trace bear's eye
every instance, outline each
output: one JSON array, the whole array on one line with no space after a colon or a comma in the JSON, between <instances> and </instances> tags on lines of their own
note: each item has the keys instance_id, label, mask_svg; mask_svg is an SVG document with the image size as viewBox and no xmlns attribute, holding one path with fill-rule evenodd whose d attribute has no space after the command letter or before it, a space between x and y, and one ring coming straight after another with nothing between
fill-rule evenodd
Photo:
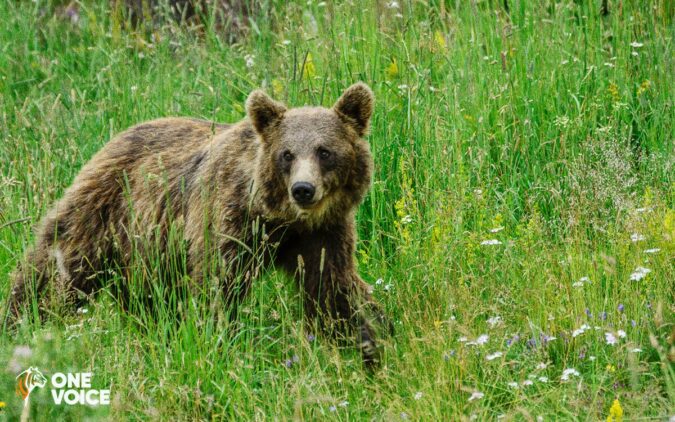
<instances>
[{"instance_id":1,"label":"bear's eye","mask_svg":"<svg viewBox=\"0 0 675 422\"><path fill-rule=\"evenodd\" d=\"M294 157L290 151L285 151L283 154L283 158L284 160L289 162L293 160Z\"/></svg>"},{"instance_id":2,"label":"bear's eye","mask_svg":"<svg viewBox=\"0 0 675 422\"><path fill-rule=\"evenodd\" d=\"M318 150L319 154L319 157L324 160L325 160L331 157L331 152L323 148L322 148Z\"/></svg>"}]
</instances>

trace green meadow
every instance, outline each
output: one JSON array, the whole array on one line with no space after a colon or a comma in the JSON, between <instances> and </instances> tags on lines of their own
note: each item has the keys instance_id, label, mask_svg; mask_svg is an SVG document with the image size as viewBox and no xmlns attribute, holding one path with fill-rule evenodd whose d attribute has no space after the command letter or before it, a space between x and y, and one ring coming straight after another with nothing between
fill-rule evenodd
<instances>
[{"instance_id":1,"label":"green meadow","mask_svg":"<svg viewBox=\"0 0 675 422\"><path fill-rule=\"evenodd\" d=\"M270 267L255 283L235 323L223 323L218 292L183 302L178 320L167 313L125 312L110 293L103 291L80 309L55 313L42 321L27 314L17 328L0 330L0 420L410 420L609 420L671 420L675 414L675 245L674 6L672 1L610 1L608 13L602 13L601 0L555 1L491 1L265 1L245 19L245 28L232 35L212 11L189 26L164 18L133 27L111 3L83 1L68 9L60 1L0 1L0 299L10 293L10 274L34 239L33 229L87 161L113 135L138 122L165 116L192 116L226 123L245 119L244 101L258 87L289 106L332 105L346 87L359 80L371 85L377 100L368 138L375 162L374 185L358 212L358 269L395 325L395 335L383 340L383 367L369 375L355 348L329 340L304 322L299 290L293 281ZM92 388L111 390L110 406L54 405L49 386L33 390L27 408L15 392L17 374L35 366L48 378L56 372L92 372Z\"/></svg>"}]
</instances>

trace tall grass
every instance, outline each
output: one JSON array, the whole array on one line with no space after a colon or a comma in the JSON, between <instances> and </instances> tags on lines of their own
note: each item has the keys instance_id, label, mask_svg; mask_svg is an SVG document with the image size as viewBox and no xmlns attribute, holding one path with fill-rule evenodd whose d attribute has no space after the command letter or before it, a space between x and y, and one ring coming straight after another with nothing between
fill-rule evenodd
<instances>
[{"instance_id":1,"label":"tall grass","mask_svg":"<svg viewBox=\"0 0 675 422\"><path fill-rule=\"evenodd\" d=\"M362 370L359 355L316 334L303 323L299 294L292 282L269 268L256 283L231 324L216 292L186 303L174 296L177 309L122 311L113 293L103 294L78 312L23 325L0 336L0 360L9 362L0 377L0 400L9 419L19 416L22 404L13 392L15 375L30 365L45 372L94 372L93 387L112 389L113 401L110 407L55 406L48 391L36 391L31 398L31 415L38 420L106 417L128 419L374 419L453 420L475 416L479 419L604 419L617 398L626 418L670 416L675 408L673 340L675 223L673 164L673 27L671 2L622 2L601 17L599 1L511 2L509 15L497 2L399 2L354 2L266 2L261 16L254 15L250 31L235 44L224 43L209 15L201 29L179 28L172 24L133 32L105 7L84 2L77 23L61 18L55 5L45 2L0 3L0 288L9 292L9 274L32 240L31 229L70 183L81 166L116 132L145 119L180 114L230 122L244 118L243 102L252 89L261 87L289 105L331 105L349 83L362 79L375 90L377 101L370 137L376 168L373 188L358 213L360 272L395 323L396 336L386 341L384 367L372 377ZM123 279L113 271L111 283L144 282L148 274L131 274ZM149 258L150 275L166 264L166 255ZM652 270L639 282L629 279L639 266ZM565 368L580 373L561 380ZM606 332L617 338L617 344L608 344Z\"/></svg>"}]
</instances>

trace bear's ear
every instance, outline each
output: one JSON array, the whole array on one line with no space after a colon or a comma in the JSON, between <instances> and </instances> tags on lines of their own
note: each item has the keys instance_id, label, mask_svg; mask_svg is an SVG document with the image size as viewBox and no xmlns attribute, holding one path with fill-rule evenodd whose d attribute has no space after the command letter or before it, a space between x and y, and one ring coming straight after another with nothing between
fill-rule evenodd
<instances>
[{"instance_id":1,"label":"bear's ear","mask_svg":"<svg viewBox=\"0 0 675 422\"><path fill-rule=\"evenodd\" d=\"M261 90L254 90L249 96L246 102L246 108L247 114L251 120L257 132L262 135L266 128L281 119L286 109L284 105L271 99L266 93Z\"/></svg>"},{"instance_id":2,"label":"bear's ear","mask_svg":"<svg viewBox=\"0 0 675 422\"><path fill-rule=\"evenodd\" d=\"M343 120L354 128L359 136L363 136L367 132L371 115L373 110L374 96L370 88L362 82L358 82L348 88L338 100L333 108Z\"/></svg>"}]
</instances>

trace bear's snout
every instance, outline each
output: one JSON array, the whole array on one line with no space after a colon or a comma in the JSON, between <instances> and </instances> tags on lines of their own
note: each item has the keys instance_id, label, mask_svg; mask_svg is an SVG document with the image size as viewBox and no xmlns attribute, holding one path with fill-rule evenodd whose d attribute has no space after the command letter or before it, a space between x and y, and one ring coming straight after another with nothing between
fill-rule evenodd
<instances>
[{"instance_id":1,"label":"bear's snout","mask_svg":"<svg viewBox=\"0 0 675 422\"><path fill-rule=\"evenodd\" d=\"M316 190L315 186L310 183L306 182L297 182L292 185L291 191L293 198L301 205L308 205L313 202Z\"/></svg>"}]
</instances>

